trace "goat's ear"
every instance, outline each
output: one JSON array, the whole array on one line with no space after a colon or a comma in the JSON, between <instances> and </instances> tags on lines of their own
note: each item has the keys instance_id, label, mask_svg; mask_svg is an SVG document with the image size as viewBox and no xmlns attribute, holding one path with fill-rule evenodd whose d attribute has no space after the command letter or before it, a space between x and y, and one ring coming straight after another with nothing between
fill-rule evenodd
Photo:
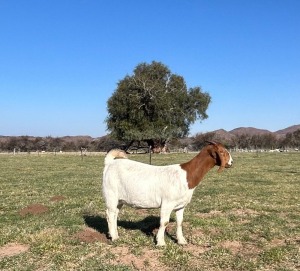
<instances>
[{"instance_id":1,"label":"goat's ear","mask_svg":"<svg viewBox=\"0 0 300 271\"><path fill-rule=\"evenodd\" d=\"M224 169L226 165L226 163L224 153L220 148L218 148L217 153L219 157L221 163L219 169L218 168L218 173L222 172Z\"/></svg>"},{"instance_id":2,"label":"goat's ear","mask_svg":"<svg viewBox=\"0 0 300 271\"><path fill-rule=\"evenodd\" d=\"M220 166L217 172L220 173L224 170L225 167L221 166Z\"/></svg>"},{"instance_id":3,"label":"goat's ear","mask_svg":"<svg viewBox=\"0 0 300 271\"><path fill-rule=\"evenodd\" d=\"M217 160L217 159L219 155L215 149L216 148L212 148L208 149L208 152L210 156L216 160Z\"/></svg>"}]
</instances>

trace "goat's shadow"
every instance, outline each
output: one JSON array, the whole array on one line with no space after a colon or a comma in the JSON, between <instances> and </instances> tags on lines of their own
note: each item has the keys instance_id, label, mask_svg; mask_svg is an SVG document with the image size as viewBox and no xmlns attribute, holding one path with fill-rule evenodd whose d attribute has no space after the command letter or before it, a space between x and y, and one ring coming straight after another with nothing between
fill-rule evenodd
<instances>
[{"instance_id":1,"label":"goat's shadow","mask_svg":"<svg viewBox=\"0 0 300 271\"><path fill-rule=\"evenodd\" d=\"M158 216L152 216L152 215L147 217L140 221L134 221L118 220L117 225L118 223L118 227L121 227L127 230L139 230L147 236L152 237L155 242L155 237L160 224L160 217ZM110 239L108 232L108 227L106 219L100 216L94 216L87 215L83 216L85 223L87 226L92 228L103 234L105 234L108 239ZM175 242L177 241L166 229L166 236ZM170 222L174 222L174 218L173 220L171 217Z\"/></svg>"}]
</instances>

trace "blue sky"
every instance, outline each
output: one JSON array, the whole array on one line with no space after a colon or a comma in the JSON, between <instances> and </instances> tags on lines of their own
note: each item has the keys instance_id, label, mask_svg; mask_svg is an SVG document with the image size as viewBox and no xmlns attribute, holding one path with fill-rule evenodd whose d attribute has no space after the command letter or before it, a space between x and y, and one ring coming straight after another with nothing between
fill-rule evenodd
<instances>
[{"instance_id":1,"label":"blue sky","mask_svg":"<svg viewBox=\"0 0 300 271\"><path fill-rule=\"evenodd\" d=\"M209 92L212 98L208 111L209 118L191 126L191 135L223 128L228 131L238 127L255 127L274 131L300 123L300 0L205 0L156 0L146 1L126 0L0 0L0 135L25 135L42 136L89 135L96 137L107 134L105 120L107 116L106 102L116 88L118 81L131 74L134 68L141 62L159 61L168 66L171 71L184 77L188 87L201 86L203 90Z\"/></svg>"}]
</instances>

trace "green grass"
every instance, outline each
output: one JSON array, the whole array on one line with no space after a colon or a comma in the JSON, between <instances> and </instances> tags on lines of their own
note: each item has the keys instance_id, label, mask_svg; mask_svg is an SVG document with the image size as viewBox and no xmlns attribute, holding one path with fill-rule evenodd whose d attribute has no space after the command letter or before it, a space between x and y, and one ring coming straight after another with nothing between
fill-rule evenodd
<instances>
[{"instance_id":1,"label":"green grass","mask_svg":"<svg viewBox=\"0 0 300 271\"><path fill-rule=\"evenodd\" d=\"M177 245L175 239L176 233L175 217L172 213L166 236L167 247L157 248L154 242L154 235L157 229L159 210L137 210L126 207L121 211L119 219L119 228L120 239L114 243L101 241L88 243L77 238L78 234L89 227L94 229L103 236L107 233L107 225L105 219L105 207L102 197L101 186L104 155L87 156L82 160L80 156L63 154L55 156L51 154L35 155L0 155L0 225L1 229L0 248L0 270L207 270L266 270L283 271L300 270L300 153L233 153L234 167L218 175L216 168L209 172L194 193L192 201L186 209L184 217L184 232L189 244L185 246ZM184 162L192 158L195 154L152 155L152 164L163 165ZM1 250L11 243L28 245L30 249L23 253L12 256L1 257ZM48 208L47 212L37 215L29 214L20 216L20 210L32 204L42 204ZM130 155L131 159L149 163L148 155ZM50 200L55 196L63 196L65 200L59 201Z\"/></svg>"}]
</instances>

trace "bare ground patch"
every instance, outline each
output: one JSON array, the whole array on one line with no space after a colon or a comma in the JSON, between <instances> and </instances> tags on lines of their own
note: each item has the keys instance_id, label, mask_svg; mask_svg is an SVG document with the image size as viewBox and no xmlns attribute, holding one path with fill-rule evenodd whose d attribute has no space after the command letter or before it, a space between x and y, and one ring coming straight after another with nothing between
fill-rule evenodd
<instances>
[{"instance_id":1,"label":"bare ground patch","mask_svg":"<svg viewBox=\"0 0 300 271\"><path fill-rule=\"evenodd\" d=\"M234 254L238 254L243 248L243 244L241 242L237 241L224 241L219 244L220 247L227 249L232 253Z\"/></svg>"},{"instance_id":2,"label":"bare ground patch","mask_svg":"<svg viewBox=\"0 0 300 271\"><path fill-rule=\"evenodd\" d=\"M23 253L27 252L30 248L30 246L28 245L16 243L10 243L0 248L0 258L9 257L15 256L20 254Z\"/></svg>"},{"instance_id":3,"label":"bare ground patch","mask_svg":"<svg viewBox=\"0 0 300 271\"><path fill-rule=\"evenodd\" d=\"M36 215L42 214L48 212L49 210L49 208L48 207L41 204L31 204L24 208L19 211L19 214L22 216L26 216L27 214Z\"/></svg>"},{"instance_id":4,"label":"bare ground patch","mask_svg":"<svg viewBox=\"0 0 300 271\"><path fill-rule=\"evenodd\" d=\"M29 214L32 215L37 215L41 214L46 213L49 211L49 208L46 206L42 204L32 204L30 205L29 205L20 210L19 213L21 216L25 216ZM66 199L67 198L61 195L57 195L50 198L50 201L53 202L58 202L62 201Z\"/></svg>"},{"instance_id":5,"label":"bare ground patch","mask_svg":"<svg viewBox=\"0 0 300 271\"><path fill-rule=\"evenodd\" d=\"M133 254L128 247L123 246L121 247L115 247L111 248L111 252L117 257L113 260L112 260L111 264L118 265L125 265L133 267L136 270L154 270L158 271L165 270L170 270L169 268L162 264L159 260L159 259L161 252L160 250L147 249L145 248L137 255Z\"/></svg>"},{"instance_id":6,"label":"bare ground patch","mask_svg":"<svg viewBox=\"0 0 300 271\"><path fill-rule=\"evenodd\" d=\"M77 232L74 236L74 238L82 242L89 243L99 242L104 243L109 243L109 240L106 235L107 234L101 233L91 228L86 228L81 231Z\"/></svg>"},{"instance_id":7,"label":"bare ground patch","mask_svg":"<svg viewBox=\"0 0 300 271\"><path fill-rule=\"evenodd\" d=\"M188 252L194 256L198 257L200 255L210 250L212 248L208 246L202 246L193 244L189 244L184 246L183 245L183 250Z\"/></svg>"}]
</instances>

